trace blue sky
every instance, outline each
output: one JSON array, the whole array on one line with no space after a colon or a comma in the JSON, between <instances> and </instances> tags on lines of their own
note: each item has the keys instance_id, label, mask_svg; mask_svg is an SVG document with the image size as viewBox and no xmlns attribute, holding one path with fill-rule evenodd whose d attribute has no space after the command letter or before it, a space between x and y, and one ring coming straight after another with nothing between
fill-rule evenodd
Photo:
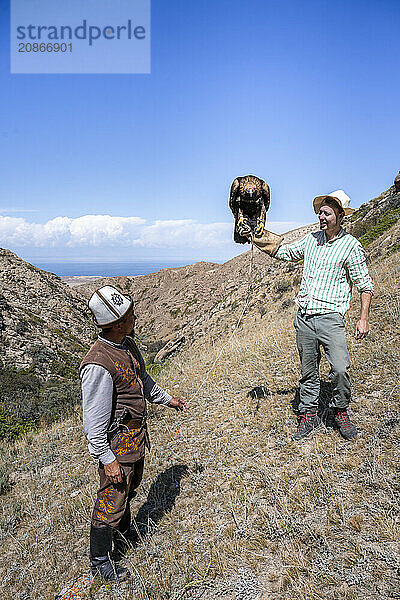
<instances>
[{"instance_id":1,"label":"blue sky","mask_svg":"<svg viewBox=\"0 0 400 600\"><path fill-rule=\"evenodd\" d=\"M280 230L315 220L311 205L313 196L341 188L350 195L356 207L387 189L400 168L400 81L398 64L400 45L400 1L346 1L176 0L152 0L152 67L150 75L11 75L9 60L9 4L1 0L0 17L0 244L33 261L36 257L139 259L145 257L189 260L227 258L244 250L231 242L232 219L227 203L230 183L235 176L252 172L267 180L271 188L270 229Z\"/></svg>"}]
</instances>

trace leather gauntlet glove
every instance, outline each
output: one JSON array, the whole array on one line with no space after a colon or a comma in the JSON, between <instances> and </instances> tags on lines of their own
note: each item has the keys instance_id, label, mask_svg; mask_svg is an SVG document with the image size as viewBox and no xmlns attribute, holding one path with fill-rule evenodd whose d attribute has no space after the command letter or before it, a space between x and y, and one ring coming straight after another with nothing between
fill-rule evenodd
<instances>
[{"instance_id":1,"label":"leather gauntlet glove","mask_svg":"<svg viewBox=\"0 0 400 600\"><path fill-rule=\"evenodd\" d=\"M284 238L281 236L265 230L264 231L261 237L254 237L254 244L262 251L274 257L278 249L282 243Z\"/></svg>"}]
</instances>

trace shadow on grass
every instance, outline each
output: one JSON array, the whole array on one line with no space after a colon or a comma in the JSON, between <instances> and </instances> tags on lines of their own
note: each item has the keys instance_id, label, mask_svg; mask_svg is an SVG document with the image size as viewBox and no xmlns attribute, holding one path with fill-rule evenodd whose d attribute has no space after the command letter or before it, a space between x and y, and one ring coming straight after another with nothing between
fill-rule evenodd
<instances>
[{"instance_id":1,"label":"shadow on grass","mask_svg":"<svg viewBox=\"0 0 400 600\"><path fill-rule=\"evenodd\" d=\"M318 401L318 414L326 426L333 427L337 428L333 418L332 408L331 410L330 405L332 399L332 388L331 383L327 381L321 380L320 394ZM300 396L299 389L298 387L290 391L295 391L295 395L291 403L293 411L296 415L300 414L299 410Z\"/></svg>"},{"instance_id":2,"label":"shadow on grass","mask_svg":"<svg viewBox=\"0 0 400 600\"><path fill-rule=\"evenodd\" d=\"M294 387L291 388L276 390L276 392L274 392L278 395L287 395L289 394L298 392L298 388Z\"/></svg>"},{"instance_id":3,"label":"shadow on grass","mask_svg":"<svg viewBox=\"0 0 400 600\"><path fill-rule=\"evenodd\" d=\"M149 491L146 502L140 507L138 512L133 521L130 538L131 545L134 547L138 545L143 537L150 535L155 531L159 522L165 514L171 511L181 490L181 480L188 471L188 467L182 463L169 468L157 476L156 480L152 484Z\"/></svg>"},{"instance_id":4,"label":"shadow on grass","mask_svg":"<svg viewBox=\"0 0 400 600\"><path fill-rule=\"evenodd\" d=\"M271 394L267 384L262 384L264 385L260 385L253 388L247 393L247 397L251 398L252 400L256 400L255 412L259 412L258 411L260 407L260 401L263 397L267 399Z\"/></svg>"},{"instance_id":5,"label":"shadow on grass","mask_svg":"<svg viewBox=\"0 0 400 600\"><path fill-rule=\"evenodd\" d=\"M330 382L328 381L321 380L320 393L318 404L318 414L326 426L336 427L330 405L332 398L332 387ZM266 384L262 384L253 388L247 393L247 397L257 401L255 410L258 411L261 399L268 399L271 393ZM279 389L273 392L281 396L294 394L294 396L290 403L294 413L299 416L300 412L299 410L300 398L299 387L292 387L290 388Z\"/></svg>"}]
</instances>

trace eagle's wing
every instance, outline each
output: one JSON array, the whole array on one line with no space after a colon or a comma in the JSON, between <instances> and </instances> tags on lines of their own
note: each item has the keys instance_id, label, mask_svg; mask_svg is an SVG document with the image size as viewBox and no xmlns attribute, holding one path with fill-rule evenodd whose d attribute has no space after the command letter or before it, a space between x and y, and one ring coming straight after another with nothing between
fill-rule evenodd
<instances>
[{"instance_id":1,"label":"eagle's wing","mask_svg":"<svg viewBox=\"0 0 400 600\"><path fill-rule=\"evenodd\" d=\"M267 211L268 211L270 204L270 189L268 185L264 180L262 183L262 195L264 203L265 209Z\"/></svg>"},{"instance_id":2,"label":"eagle's wing","mask_svg":"<svg viewBox=\"0 0 400 600\"><path fill-rule=\"evenodd\" d=\"M232 184L230 189L229 206L234 216L236 217L238 210L238 206L237 202L239 195L239 191L240 183L238 178L235 178Z\"/></svg>"}]
</instances>

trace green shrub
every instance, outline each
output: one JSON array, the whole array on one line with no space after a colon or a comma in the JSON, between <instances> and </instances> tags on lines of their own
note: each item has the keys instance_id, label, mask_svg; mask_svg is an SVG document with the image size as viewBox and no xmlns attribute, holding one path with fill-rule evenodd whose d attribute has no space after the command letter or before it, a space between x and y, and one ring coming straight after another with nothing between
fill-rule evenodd
<instances>
[{"instance_id":1,"label":"green shrub","mask_svg":"<svg viewBox=\"0 0 400 600\"><path fill-rule=\"evenodd\" d=\"M292 285L291 281L285 279L281 279L276 282L275 286L275 290L279 293L283 293L291 289Z\"/></svg>"},{"instance_id":2,"label":"green shrub","mask_svg":"<svg viewBox=\"0 0 400 600\"><path fill-rule=\"evenodd\" d=\"M5 412L4 409L0 408L0 439L5 439L9 441L15 440L23 434L32 429L34 425L31 421L13 417L11 414ZM0 480L1 478L1 472L0 474Z\"/></svg>"},{"instance_id":3,"label":"green shrub","mask_svg":"<svg viewBox=\"0 0 400 600\"><path fill-rule=\"evenodd\" d=\"M7 311L11 310L11 308L6 299L1 293L0 295L0 310L4 310Z\"/></svg>"},{"instance_id":4,"label":"green shrub","mask_svg":"<svg viewBox=\"0 0 400 600\"><path fill-rule=\"evenodd\" d=\"M351 234L359 240L375 225L376 221L375 219L362 219L353 225L351 229Z\"/></svg>"},{"instance_id":5,"label":"green shrub","mask_svg":"<svg viewBox=\"0 0 400 600\"><path fill-rule=\"evenodd\" d=\"M65 378L76 378L78 372L80 361L77 357L64 351L58 350L58 358L52 361L50 365L50 370L52 374Z\"/></svg>"},{"instance_id":6,"label":"green shrub","mask_svg":"<svg viewBox=\"0 0 400 600\"><path fill-rule=\"evenodd\" d=\"M12 440L41 423L49 423L67 415L80 400L80 385L75 373L75 379L51 379L45 382L41 381L35 374L33 369L23 370L0 368L0 439Z\"/></svg>"},{"instance_id":7,"label":"green shrub","mask_svg":"<svg viewBox=\"0 0 400 600\"><path fill-rule=\"evenodd\" d=\"M53 333L60 337L67 342L69 350L73 352L84 353L88 352L89 346L81 341L78 337L71 333L66 329L54 328ZM98 333L94 331L94 340L98 338Z\"/></svg>"},{"instance_id":8,"label":"green shrub","mask_svg":"<svg viewBox=\"0 0 400 600\"><path fill-rule=\"evenodd\" d=\"M392 227L398 221L400 217L400 208L394 209L387 212L380 217L375 224L369 227L366 231L359 239L363 246L367 247L375 240L379 237L386 231Z\"/></svg>"},{"instance_id":9,"label":"green shrub","mask_svg":"<svg viewBox=\"0 0 400 600\"><path fill-rule=\"evenodd\" d=\"M399 251L400 251L400 243L399 243L393 246L388 250L386 255L388 256L393 254Z\"/></svg>"},{"instance_id":10,"label":"green shrub","mask_svg":"<svg viewBox=\"0 0 400 600\"><path fill-rule=\"evenodd\" d=\"M74 407L81 401L80 382L78 379L72 381L63 379L65 380L50 380L44 383L40 391L37 415L37 421L51 422L63 418L71 412Z\"/></svg>"},{"instance_id":11,"label":"green shrub","mask_svg":"<svg viewBox=\"0 0 400 600\"><path fill-rule=\"evenodd\" d=\"M161 372L165 367L167 363L165 362L159 363L155 363L154 360L156 353L151 354L144 357L145 361L146 369L150 376L155 379L159 376ZM163 344L161 344L162 348ZM159 347L158 350L160 349Z\"/></svg>"},{"instance_id":12,"label":"green shrub","mask_svg":"<svg viewBox=\"0 0 400 600\"><path fill-rule=\"evenodd\" d=\"M43 324L45 321L40 317L31 311L22 307L20 307L20 310L24 312L29 318L29 322L34 323L37 325Z\"/></svg>"},{"instance_id":13,"label":"green shrub","mask_svg":"<svg viewBox=\"0 0 400 600\"><path fill-rule=\"evenodd\" d=\"M42 344L37 344L30 347L26 350L27 355L31 356L35 365L40 365L48 363L50 360L54 359L55 352L46 346Z\"/></svg>"},{"instance_id":14,"label":"green shrub","mask_svg":"<svg viewBox=\"0 0 400 600\"><path fill-rule=\"evenodd\" d=\"M33 369L24 369L18 370L14 368L2 368L0 371L0 396L2 409L7 413L18 419L22 419L26 418L25 411L27 406L32 403L32 399L37 398L42 384L40 380L35 374Z\"/></svg>"},{"instance_id":15,"label":"green shrub","mask_svg":"<svg viewBox=\"0 0 400 600\"><path fill-rule=\"evenodd\" d=\"M29 327L29 325L27 321L23 319L21 319L17 322L16 327L16 332L20 335L24 335L28 329Z\"/></svg>"}]
</instances>

